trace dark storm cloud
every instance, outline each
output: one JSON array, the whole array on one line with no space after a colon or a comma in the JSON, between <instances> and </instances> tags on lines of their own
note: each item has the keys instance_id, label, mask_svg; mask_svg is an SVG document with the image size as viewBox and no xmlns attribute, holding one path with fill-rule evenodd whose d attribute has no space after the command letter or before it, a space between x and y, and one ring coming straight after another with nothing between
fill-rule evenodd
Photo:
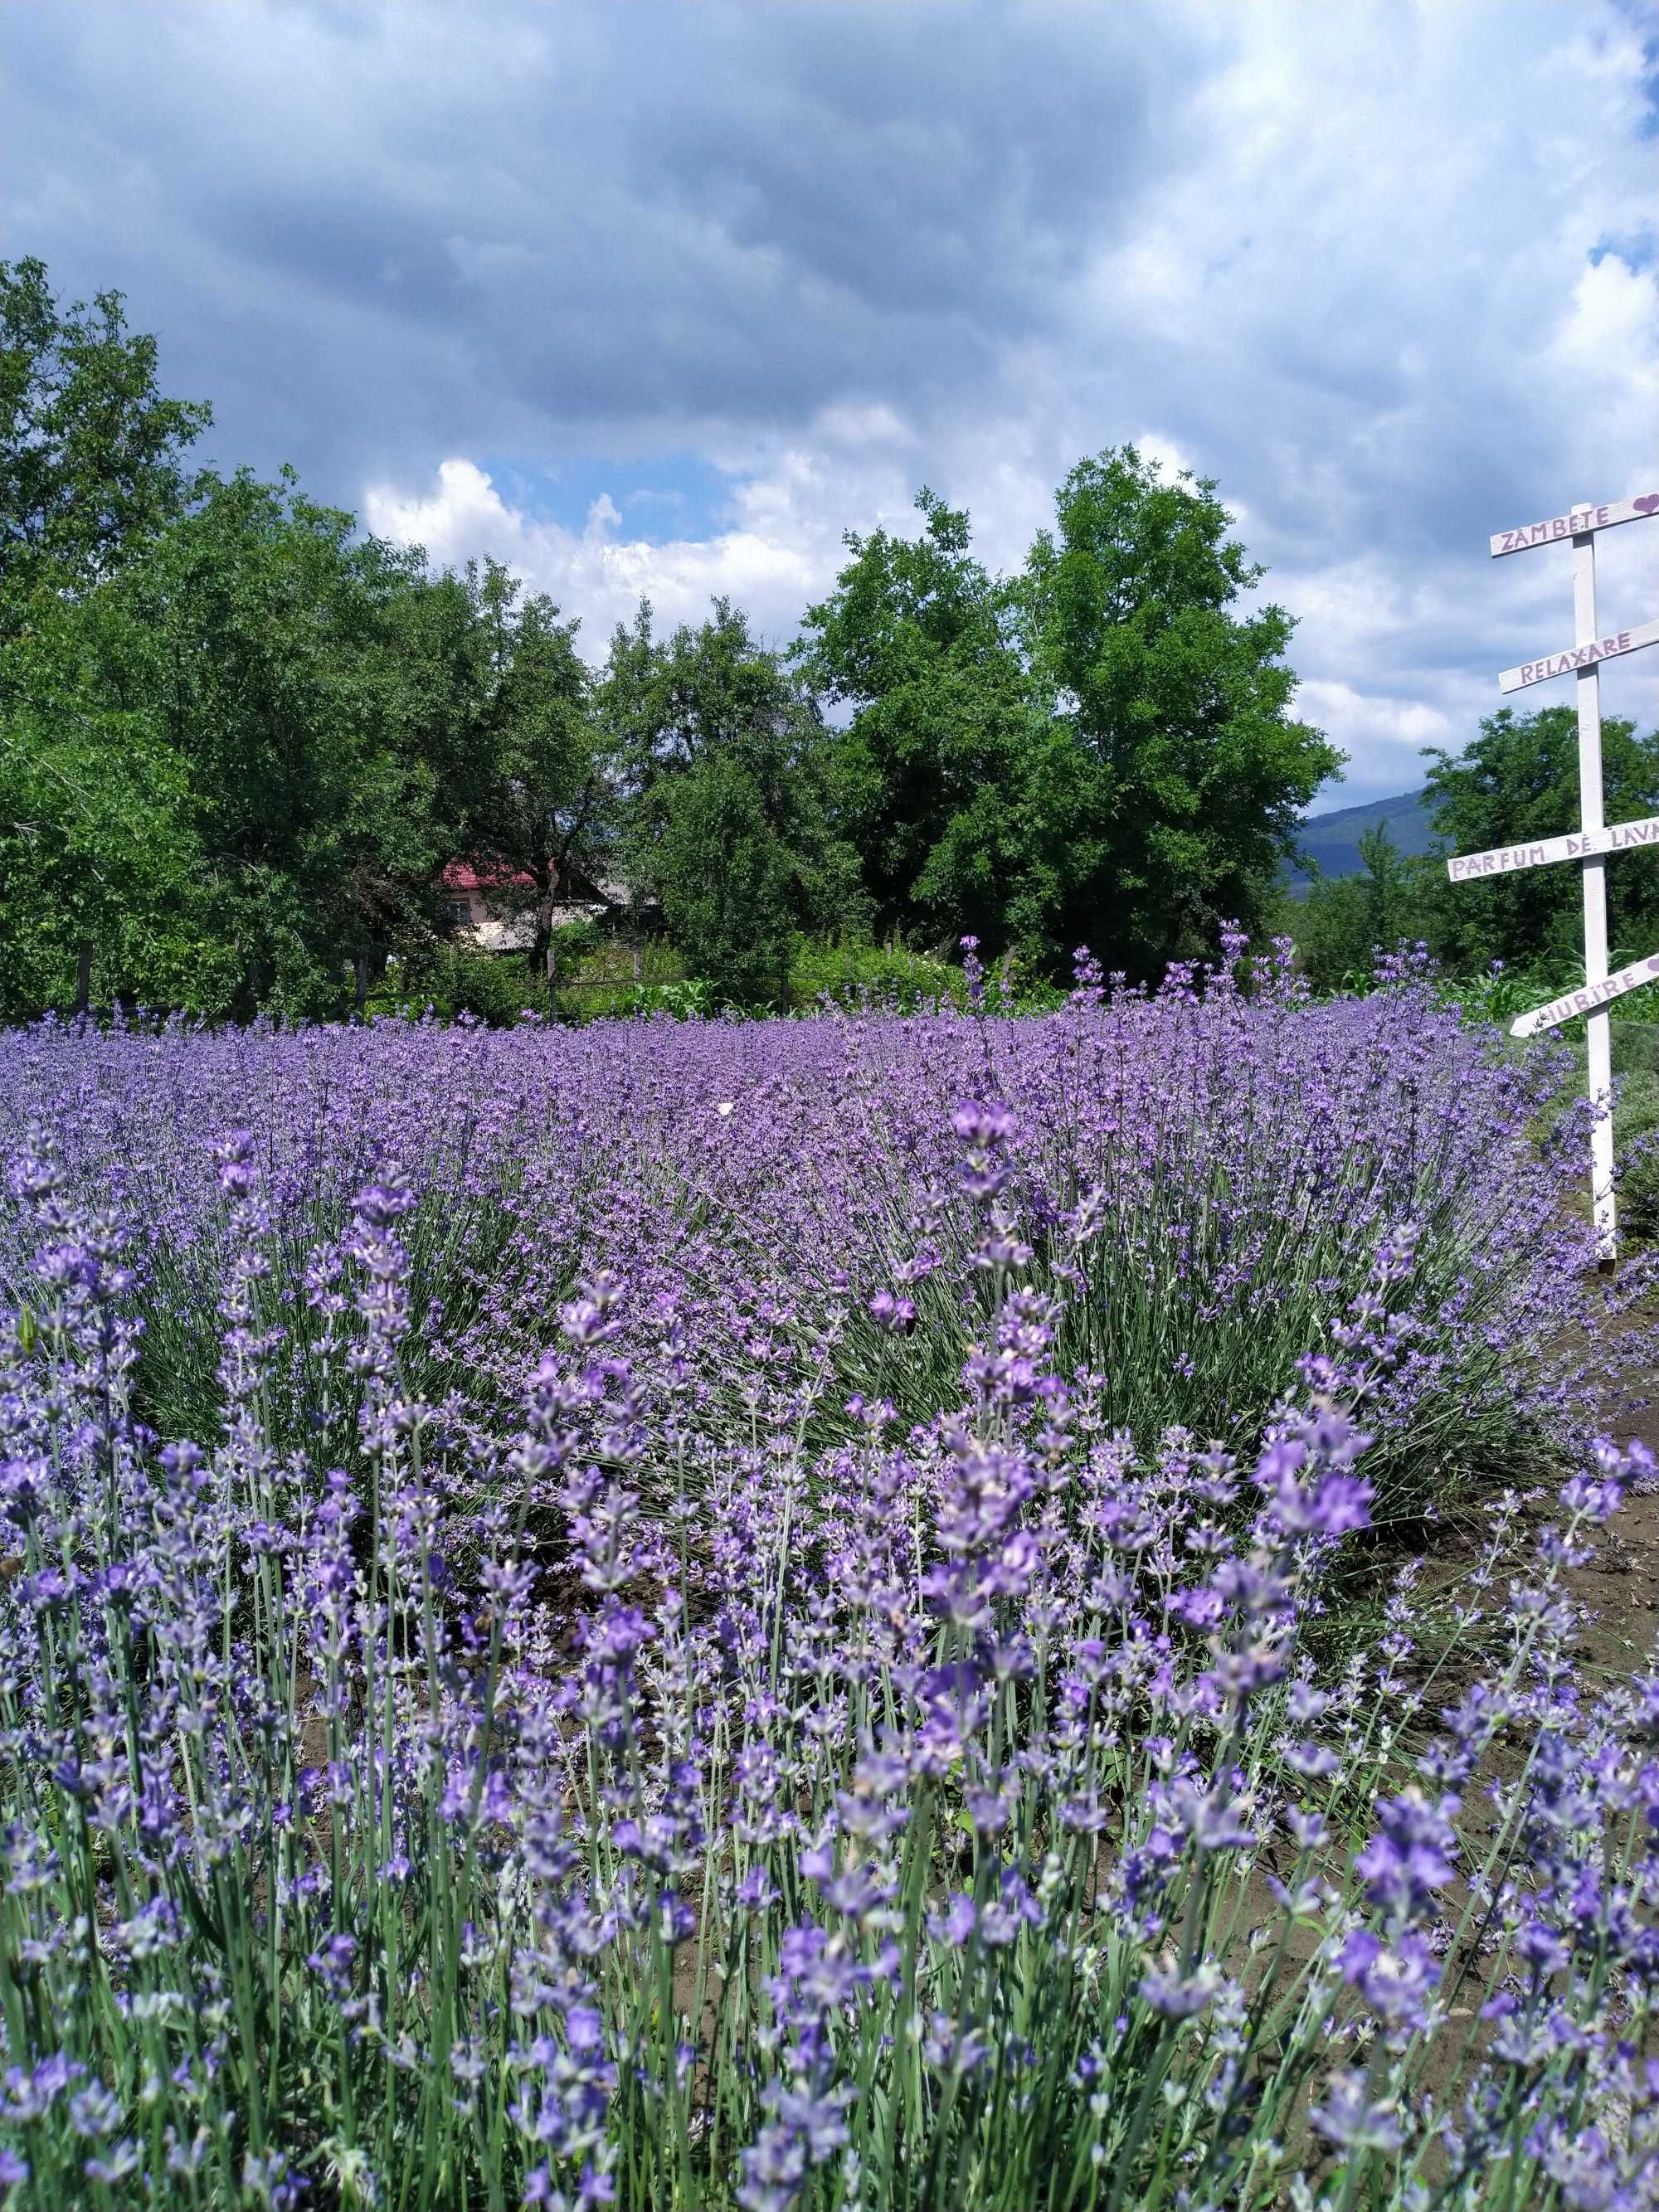
<instances>
[{"instance_id":1,"label":"dark storm cloud","mask_svg":"<svg viewBox=\"0 0 1659 2212\"><path fill-rule=\"evenodd\" d=\"M173 382L215 397L225 455L294 459L352 492L362 476L442 451L558 439L602 449L682 440L698 425L798 424L831 400L899 389L923 405L985 381L1008 339L1053 328L1068 279L1115 234L1139 195L1177 154L1180 66L1206 44L1192 29L1151 40L1121 14L979 7L544 7L453 10L161 7L84 1L12 16L7 250L42 252L68 286L122 285L141 324L163 325Z\"/></svg>"}]
</instances>

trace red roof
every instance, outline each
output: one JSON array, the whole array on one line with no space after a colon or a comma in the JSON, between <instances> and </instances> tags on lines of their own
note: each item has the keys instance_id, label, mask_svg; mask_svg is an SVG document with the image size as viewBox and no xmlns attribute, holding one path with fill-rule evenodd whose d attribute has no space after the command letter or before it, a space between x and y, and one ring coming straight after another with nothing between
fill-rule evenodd
<instances>
[{"instance_id":1,"label":"red roof","mask_svg":"<svg viewBox=\"0 0 1659 2212\"><path fill-rule=\"evenodd\" d=\"M511 871L498 864L486 864L481 868L465 861L451 861L442 871L441 880L444 890L457 892L499 890L509 885L534 889L534 878L526 872Z\"/></svg>"}]
</instances>

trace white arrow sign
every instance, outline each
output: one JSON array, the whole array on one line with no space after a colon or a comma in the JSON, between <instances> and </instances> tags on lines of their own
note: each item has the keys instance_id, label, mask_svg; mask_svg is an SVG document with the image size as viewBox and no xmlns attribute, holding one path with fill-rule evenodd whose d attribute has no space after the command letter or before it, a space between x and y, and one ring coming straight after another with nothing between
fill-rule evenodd
<instances>
[{"instance_id":1,"label":"white arrow sign","mask_svg":"<svg viewBox=\"0 0 1659 2212\"><path fill-rule=\"evenodd\" d=\"M1502 672L1498 678L1500 692L1509 693L1659 642L1659 621L1630 629L1623 630Z\"/></svg>"},{"instance_id":2,"label":"white arrow sign","mask_svg":"<svg viewBox=\"0 0 1659 2212\"><path fill-rule=\"evenodd\" d=\"M1584 507L1490 536L1492 557L1497 557L1653 516L1659 509L1659 492L1650 492L1626 501Z\"/></svg>"},{"instance_id":3,"label":"white arrow sign","mask_svg":"<svg viewBox=\"0 0 1659 2212\"><path fill-rule=\"evenodd\" d=\"M1448 858L1447 866L1450 879L1457 884L1561 861L1581 860L1593 855L1659 844L1659 818L1658 815L1593 830L1587 830L1527 843Z\"/></svg>"},{"instance_id":4,"label":"white arrow sign","mask_svg":"<svg viewBox=\"0 0 1659 2212\"><path fill-rule=\"evenodd\" d=\"M1595 984L1588 984L1517 1018L1510 1024L1512 1036L1528 1036L1588 1012L1626 993L1659 978L1659 953L1635 963Z\"/></svg>"}]
</instances>

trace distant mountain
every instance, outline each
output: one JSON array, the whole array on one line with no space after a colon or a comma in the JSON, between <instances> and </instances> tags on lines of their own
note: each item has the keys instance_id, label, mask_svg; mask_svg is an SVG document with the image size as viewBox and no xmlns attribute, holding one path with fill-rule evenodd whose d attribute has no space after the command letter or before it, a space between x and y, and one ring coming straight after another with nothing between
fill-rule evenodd
<instances>
[{"instance_id":1,"label":"distant mountain","mask_svg":"<svg viewBox=\"0 0 1659 2212\"><path fill-rule=\"evenodd\" d=\"M1298 849L1330 877L1358 873L1362 865L1358 851L1359 838L1379 823L1386 823L1395 847L1406 856L1419 856L1430 852L1434 839L1427 792L1420 791L1310 816L1304 823L1297 840ZM1299 867L1291 872L1291 890L1298 892L1305 889L1309 878Z\"/></svg>"}]
</instances>

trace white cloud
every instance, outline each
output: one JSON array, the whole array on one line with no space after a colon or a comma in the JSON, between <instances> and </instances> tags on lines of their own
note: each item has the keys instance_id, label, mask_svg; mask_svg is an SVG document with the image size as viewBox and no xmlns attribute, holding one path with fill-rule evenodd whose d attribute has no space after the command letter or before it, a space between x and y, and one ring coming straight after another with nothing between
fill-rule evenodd
<instances>
[{"instance_id":1,"label":"white cloud","mask_svg":"<svg viewBox=\"0 0 1659 2212\"><path fill-rule=\"evenodd\" d=\"M586 528L580 534L555 521L534 518L504 501L489 475L468 459L453 456L441 462L432 489L410 495L381 484L368 487L363 498L363 520L380 536L422 544L434 564L449 568L490 554L583 620L579 641L590 659L602 659L613 624L629 620L641 597L648 598L664 624L702 618L714 596L728 595L749 612L763 635L787 635L805 604L833 577L838 548L832 531L811 520L793 501L790 477L737 486L736 499L744 523L715 536L658 543L619 536L622 515L607 493L591 503Z\"/></svg>"}]
</instances>

